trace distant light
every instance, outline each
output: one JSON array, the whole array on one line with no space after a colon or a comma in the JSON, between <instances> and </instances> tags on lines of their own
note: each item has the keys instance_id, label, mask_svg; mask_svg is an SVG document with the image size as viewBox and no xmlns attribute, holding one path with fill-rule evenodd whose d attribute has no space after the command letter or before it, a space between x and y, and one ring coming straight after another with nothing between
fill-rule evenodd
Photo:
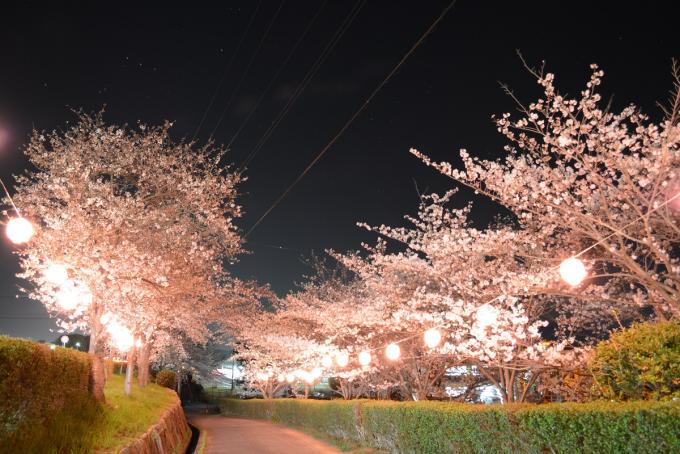
<instances>
[{"instance_id":1,"label":"distant light","mask_svg":"<svg viewBox=\"0 0 680 454\"><path fill-rule=\"evenodd\" d=\"M69 342L69 337L66 335L62 335L64 336L61 336L60 340L64 346Z\"/></svg>"},{"instance_id":2,"label":"distant light","mask_svg":"<svg viewBox=\"0 0 680 454\"><path fill-rule=\"evenodd\" d=\"M390 343L386 348L385 353L386 357L390 360L398 360L401 354L400 347L395 343Z\"/></svg>"},{"instance_id":3,"label":"distant light","mask_svg":"<svg viewBox=\"0 0 680 454\"><path fill-rule=\"evenodd\" d=\"M56 285L61 285L65 283L68 279L68 272L65 266L61 264L57 263L53 263L45 270L44 274L44 278L49 282Z\"/></svg>"},{"instance_id":4,"label":"distant light","mask_svg":"<svg viewBox=\"0 0 680 454\"><path fill-rule=\"evenodd\" d=\"M584 280L587 275L587 272L582 261L574 257L572 257L565 260L560 264L559 271L563 280L572 286L577 286Z\"/></svg>"},{"instance_id":5,"label":"distant light","mask_svg":"<svg viewBox=\"0 0 680 454\"><path fill-rule=\"evenodd\" d=\"M6 225L6 236L15 244L22 244L28 242L34 234L34 229L31 223L23 217L12 218Z\"/></svg>"},{"instance_id":6,"label":"distant light","mask_svg":"<svg viewBox=\"0 0 680 454\"><path fill-rule=\"evenodd\" d=\"M337 365L341 367L345 367L348 365L349 361L349 355L346 353L339 353L336 357L336 361Z\"/></svg>"},{"instance_id":7,"label":"distant light","mask_svg":"<svg viewBox=\"0 0 680 454\"><path fill-rule=\"evenodd\" d=\"M51 346L50 344L50 349L53 350L57 349L56 348L56 345L52 344Z\"/></svg>"},{"instance_id":8,"label":"distant light","mask_svg":"<svg viewBox=\"0 0 680 454\"><path fill-rule=\"evenodd\" d=\"M295 380L295 375L293 374L290 374L286 375L286 381L289 383L293 383Z\"/></svg>"},{"instance_id":9,"label":"distant light","mask_svg":"<svg viewBox=\"0 0 680 454\"><path fill-rule=\"evenodd\" d=\"M317 378L321 377L322 373L322 369L317 367L316 367L312 369L311 373L312 377Z\"/></svg>"},{"instance_id":10,"label":"distant light","mask_svg":"<svg viewBox=\"0 0 680 454\"><path fill-rule=\"evenodd\" d=\"M371 360L371 354L367 351L363 351L359 354L358 358L359 362L362 366L366 366L370 364Z\"/></svg>"},{"instance_id":11,"label":"distant light","mask_svg":"<svg viewBox=\"0 0 680 454\"><path fill-rule=\"evenodd\" d=\"M326 368L330 368L332 365L332 359L330 356L326 355L322 358L321 362L323 367Z\"/></svg>"},{"instance_id":12,"label":"distant light","mask_svg":"<svg viewBox=\"0 0 680 454\"><path fill-rule=\"evenodd\" d=\"M311 384L314 382L315 378L313 374L309 372L305 372L303 378L306 383Z\"/></svg>"},{"instance_id":13,"label":"distant light","mask_svg":"<svg viewBox=\"0 0 680 454\"><path fill-rule=\"evenodd\" d=\"M283 382L287 379L286 378L285 374L281 373L282 374L279 374L277 378L279 382Z\"/></svg>"},{"instance_id":14,"label":"distant light","mask_svg":"<svg viewBox=\"0 0 680 454\"><path fill-rule=\"evenodd\" d=\"M424 341L426 345L430 348L434 348L440 344L441 340L441 333L435 328L431 328L424 332Z\"/></svg>"},{"instance_id":15,"label":"distant light","mask_svg":"<svg viewBox=\"0 0 680 454\"><path fill-rule=\"evenodd\" d=\"M135 345L136 348L141 348L143 344L141 338L137 338L134 345Z\"/></svg>"},{"instance_id":16,"label":"distant light","mask_svg":"<svg viewBox=\"0 0 680 454\"><path fill-rule=\"evenodd\" d=\"M75 346L79 348L81 346L80 342L76 342L75 345Z\"/></svg>"},{"instance_id":17,"label":"distant light","mask_svg":"<svg viewBox=\"0 0 680 454\"><path fill-rule=\"evenodd\" d=\"M490 304L487 303L479 307L476 313L477 319L479 323L482 327L492 326L497 323L498 310Z\"/></svg>"}]
</instances>

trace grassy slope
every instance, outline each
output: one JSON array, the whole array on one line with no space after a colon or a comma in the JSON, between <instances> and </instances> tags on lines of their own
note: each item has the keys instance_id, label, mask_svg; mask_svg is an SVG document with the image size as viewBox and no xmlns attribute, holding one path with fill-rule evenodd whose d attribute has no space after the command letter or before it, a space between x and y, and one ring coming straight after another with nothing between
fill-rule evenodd
<instances>
[{"instance_id":1,"label":"grassy slope","mask_svg":"<svg viewBox=\"0 0 680 454\"><path fill-rule=\"evenodd\" d=\"M173 401L172 391L153 384L142 389L133 384L132 396L125 396L123 389L124 376L114 375L107 383L105 390L107 404L104 413L105 418L97 429L93 442L97 450L114 450L123 446L137 438L148 430L150 426L157 422L165 410L170 406Z\"/></svg>"},{"instance_id":2,"label":"grassy slope","mask_svg":"<svg viewBox=\"0 0 680 454\"><path fill-rule=\"evenodd\" d=\"M90 453L95 452L102 453L115 452L143 434L156 422L173 401L173 392L152 383L143 390L134 385L132 395L128 397L123 393L123 376L115 375L109 379L105 389L107 403L103 406L90 402L84 403L78 411L71 414L60 414L59 423L50 428L48 437L28 448L26 452L55 453Z\"/></svg>"}]
</instances>

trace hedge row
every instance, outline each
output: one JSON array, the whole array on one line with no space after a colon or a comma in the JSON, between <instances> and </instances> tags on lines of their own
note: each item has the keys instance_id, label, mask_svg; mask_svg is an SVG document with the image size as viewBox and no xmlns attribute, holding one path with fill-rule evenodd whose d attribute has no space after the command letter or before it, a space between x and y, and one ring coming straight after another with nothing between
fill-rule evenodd
<instances>
[{"instance_id":1,"label":"hedge row","mask_svg":"<svg viewBox=\"0 0 680 454\"><path fill-rule=\"evenodd\" d=\"M220 404L222 413L229 416L267 419L293 426L311 428L350 442L395 453L642 453L680 453L680 402L595 402L583 404L507 405L483 405L434 402L346 401L316 401L287 399L265 400L247 400L223 399Z\"/></svg>"},{"instance_id":2,"label":"hedge row","mask_svg":"<svg viewBox=\"0 0 680 454\"><path fill-rule=\"evenodd\" d=\"M58 348L51 350L48 345L38 344L30 341L0 336L0 446L26 446L42 436L53 427L70 419L74 413L82 413L84 407L91 406L92 399L89 387L90 361L87 354L70 349Z\"/></svg>"}]
</instances>

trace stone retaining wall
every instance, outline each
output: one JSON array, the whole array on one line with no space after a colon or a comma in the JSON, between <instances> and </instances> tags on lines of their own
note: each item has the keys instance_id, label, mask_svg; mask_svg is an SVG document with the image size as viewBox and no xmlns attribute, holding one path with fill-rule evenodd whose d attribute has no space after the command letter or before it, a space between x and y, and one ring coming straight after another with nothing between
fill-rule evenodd
<instances>
[{"instance_id":1,"label":"stone retaining wall","mask_svg":"<svg viewBox=\"0 0 680 454\"><path fill-rule=\"evenodd\" d=\"M122 449L120 454L184 454L191 438L191 431L186 420L179 398L175 394L173 404L162 416L159 421L148 430L141 438Z\"/></svg>"}]
</instances>

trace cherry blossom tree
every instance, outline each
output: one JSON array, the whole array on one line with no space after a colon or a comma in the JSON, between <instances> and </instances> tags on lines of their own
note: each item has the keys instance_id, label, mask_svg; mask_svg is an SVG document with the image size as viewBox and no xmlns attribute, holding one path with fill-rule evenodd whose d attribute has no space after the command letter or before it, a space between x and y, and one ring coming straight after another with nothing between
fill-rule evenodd
<instances>
[{"instance_id":1,"label":"cherry blossom tree","mask_svg":"<svg viewBox=\"0 0 680 454\"><path fill-rule=\"evenodd\" d=\"M629 300L641 306L651 307L658 319L677 315L679 310L680 268L677 245L680 238L677 224L680 206L679 160L678 147L680 140L680 75L674 64L675 87L663 119L656 123L631 104L618 112L603 103L598 90L605 72L591 64L592 74L579 96L571 98L560 94L554 84L555 76L542 70L530 70L545 93L542 98L526 106L507 90L520 108L517 118L507 112L495 120L498 129L511 143L506 147L507 155L499 161L480 160L461 150L465 170L458 170L448 163L435 163L415 149L412 153L441 172L497 202L512 212L523 229L536 231L543 238L558 238L566 247L567 256L556 256L553 267L570 254L580 253L579 258L587 262L591 273L583 287L594 287L599 293L600 301Z\"/></svg>"},{"instance_id":2,"label":"cherry blossom tree","mask_svg":"<svg viewBox=\"0 0 680 454\"><path fill-rule=\"evenodd\" d=\"M96 392L102 398L103 375L97 356L106 337L128 337L128 332L144 345L152 344L154 332L172 326L198 342L207 334L206 322L219 324L232 295L224 295L234 283L222 264L234 261L242 251L241 240L233 221L240 215L236 186L242 177L222 164L225 152L211 144L198 148L191 143L173 142L169 136L170 122L156 128L141 125L136 129L106 125L100 114L92 116L80 114L77 123L65 131L48 134L35 132L24 152L35 169L17 178L15 202L37 231L35 237L18 251L29 294L43 303L52 315L57 316L65 329L81 328L91 335L90 352L94 355ZM107 329L107 322L116 319L118 330Z\"/></svg>"}]
</instances>

